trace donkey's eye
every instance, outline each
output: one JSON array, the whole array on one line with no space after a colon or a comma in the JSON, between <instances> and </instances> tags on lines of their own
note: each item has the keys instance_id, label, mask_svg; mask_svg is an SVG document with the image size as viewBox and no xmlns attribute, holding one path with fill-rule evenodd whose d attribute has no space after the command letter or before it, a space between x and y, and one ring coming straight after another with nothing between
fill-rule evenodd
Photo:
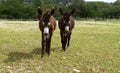
<instances>
[{"instance_id":1,"label":"donkey's eye","mask_svg":"<svg viewBox=\"0 0 120 73\"><path fill-rule=\"evenodd\" d=\"M48 26L49 25L52 23L48 22Z\"/></svg>"},{"instance_id":2,"label":"donkey's eye","mask_svg":"<svg viewBox=\"0 0 120 73\"><path fill-rule=\"evenodd\" d=\"M45 25L45 22L42 22L43 25Z\"/></svg>"}]
</instances>

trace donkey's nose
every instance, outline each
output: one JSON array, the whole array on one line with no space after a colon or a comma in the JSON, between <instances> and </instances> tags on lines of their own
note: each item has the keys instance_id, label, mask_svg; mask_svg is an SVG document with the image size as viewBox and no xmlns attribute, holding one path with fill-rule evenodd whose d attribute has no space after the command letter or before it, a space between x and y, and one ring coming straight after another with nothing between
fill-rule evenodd
<instances>
[{"instance_id":1,"label":"donkey's nose","mask_svg":"<svg viewBox=\"0 0 120 73\"><path fill-rule=\"evenodd\" d=\"M69 26L65 26L65 31L69 31Z\"/></svg>"},{"instance_id":2,"label":"donkey's nose","mask_svg":"<svg viewBox=\"0 0 120 73\"><path fill-rule=\"evenodd\" d=\"M46 35L49 34L49 29L50 28L46 27L44 28L44 32L42 32Z\"/></svg>"}]
</instances>

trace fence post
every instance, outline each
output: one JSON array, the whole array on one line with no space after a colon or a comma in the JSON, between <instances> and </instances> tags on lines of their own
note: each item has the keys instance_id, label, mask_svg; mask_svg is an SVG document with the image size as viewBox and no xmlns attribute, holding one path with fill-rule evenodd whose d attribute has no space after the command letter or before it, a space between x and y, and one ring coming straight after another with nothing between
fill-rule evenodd
<instances>
[{"instance_id":1,"label":"fence post","mask_svg":"<svg viewBox=\"0 0 120 73\"><path fill-rule=\"evenodd\" d=\"M22 25L22 17L20 20L20 21Z\"/></svg>"},{"instance_id":2,"label":"fence post","mask_svg":"<svg viewBox=\"0 0 120 73\"><path fill-rule=\"evenodd\" d=\"M108 25L108 19L106 17L106 25Z\"/></svg>"}]
</instances>

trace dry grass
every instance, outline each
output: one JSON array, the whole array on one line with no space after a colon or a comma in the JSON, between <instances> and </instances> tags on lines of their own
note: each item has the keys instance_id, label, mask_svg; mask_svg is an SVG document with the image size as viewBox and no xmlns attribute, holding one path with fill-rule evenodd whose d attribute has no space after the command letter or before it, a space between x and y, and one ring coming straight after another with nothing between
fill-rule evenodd
<instances>
[{"instance_id":1,"label":"dry grass","mask_svg":"<svg viewBox=\"0 0 120 73\"><path fill-rule=\"evenodd\" d=\"M54 34L52 38L51 57L46 56L45 54L45 59L43 60L40 59L41 53L41 34L38 28L38 22L36 21L0 21L0 73L78 73L76 72L85 73L120 73L120 25L118 21L117 23L115 19L107 24L102 21L98 23L95 26L94 21L76 21L76 26L73 31L71 42L71 44L67 51L67 52L60 51L61 47L59 33L58 27Z\"/></svg>"}]
</instances>

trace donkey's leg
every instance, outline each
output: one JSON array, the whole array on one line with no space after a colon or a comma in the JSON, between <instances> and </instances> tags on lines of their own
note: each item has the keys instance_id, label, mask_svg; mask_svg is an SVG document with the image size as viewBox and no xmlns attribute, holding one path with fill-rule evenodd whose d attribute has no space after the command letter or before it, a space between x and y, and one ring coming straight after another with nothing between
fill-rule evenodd
<instances>
[{"instance_id":1,"label":"donkey's leg","mask_svg":"<svg viewBox=\"0 0 120 73\"><path fill-rule=\"evenodd\" d=\"M64 49L64 45L63 47L64 41L64 36L62 32L63 31L60 31L60 35L61 39L62 49Z\"/></svg>"},{"instance_id":2,"label":"donkey's leg","mask_svg":"<svg viewBox=\"0 0 120 73\"><path fill-rule=\"evenodd\" d=\"M46 52L49 56L49 46L50 42L49 44L49 38L47 38L46 43Z\"/></svg>"},{"instance_id":3,"label":"donkey's leg","mask_svg":"<svg viewBox=\"0 0 120 73\"><path fill-rule=\"evenodd\" d=\"M43 36L42 38L42 43L41 41L42 47L42 53L41 58L43 59L45 47L45 41Z\"/></svg>"},{"instance_id":4,"label":"donkey's leg","mask_svg":"<svg viewBox=\"0 0 120 73\"><path fill-rule=\"evenodd\" d=\"M68 35L67 46L68 48L70 44L71 35L72 33L71 31Z\"/></svg>"},{"instance_id":5,"label":"donkey's leg","mask_svg":"<svg viewBox=\"0 0 120 73\"><path fill-rule=\"evenodd\" d=\"M64 39L63 48L65 52L66 50L67 38L68 38L67 35L64 35Z\"/></svg>"},{"instance_id":6,"label":"donkey's leg","mask_svg":"<svg viewBox=\"0 0 120 73\"><path fill-rule=\"evenodd\" d=\"M46 53L48 53L48 45L49 43L48 42L49 38L47 38L46 41L46 47L45 45L46 49L45 47Z\"/></svg>"},{"instance_id":7,"label":"donkey's leg","mask_svg":"<svg viewBox=\"0 0 120 73\"><path fill-rule=\"evenodd\" d=\"M50 33L50 35L48 39L47 38L47 42L46 45L47 43L46 47L48 55L49 57L50 53L51 43L52 33Z\"/></svg>"},{"instance_id":8,"label":"donkey's leg","mask_svg":"<svg viewBox=\"0 0 120 73\"><path fill-rule=\"evenodd\" d=\"M44 47L43 43L45 42L41 42L42 46L42 52L41 50L42 53L41 58L43 58L44 54Z\"/></svg>"}]
</instances>

